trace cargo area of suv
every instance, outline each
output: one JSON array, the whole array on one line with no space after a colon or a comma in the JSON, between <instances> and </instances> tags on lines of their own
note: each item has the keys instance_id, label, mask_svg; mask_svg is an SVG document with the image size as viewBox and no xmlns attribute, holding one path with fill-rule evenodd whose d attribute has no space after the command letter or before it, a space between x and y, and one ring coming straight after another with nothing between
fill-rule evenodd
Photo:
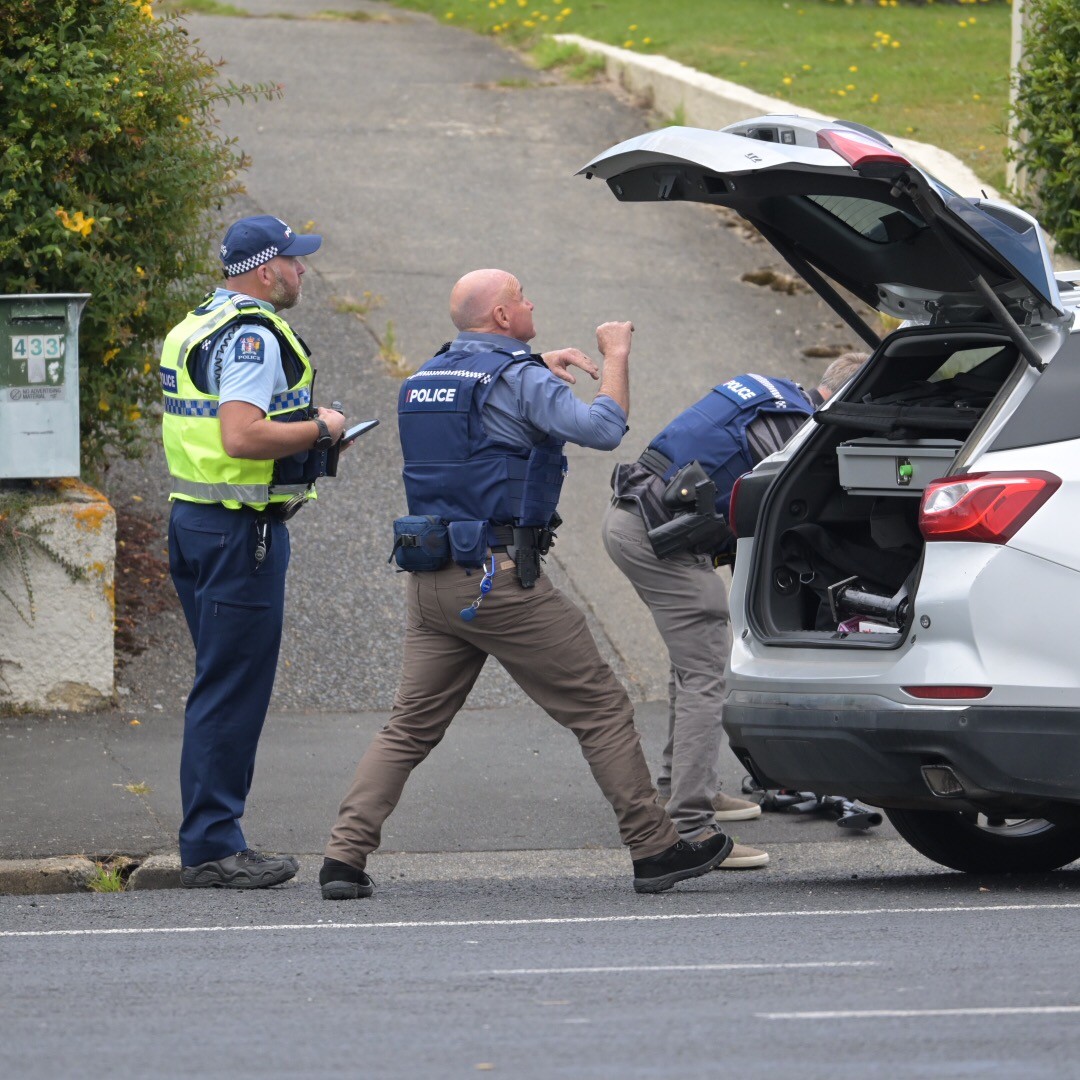
<instances>
[{"instance_id":1,"label":"cargo area of suv","mask_svg":"<svg viewBox=\"0 0 1080 1080\"><path fill-rule=\"evenodd\" d=\"M793 639L875 647L893 646L908 627L925 542L919 528L921 498L928 482L955 471L966 444L983 428L995 400L1022 375L1026 365L1009 339L980 328L948 330L916 329L892 336L842 396L815 415L815 426L768 493L768 508L756 533L756 571L750 592L749 615L762 639ZM740 496L750 497L755 481L740 485ZM774 477L765 471L757 484L771 483Z\"/></svg>"}]
</instances>

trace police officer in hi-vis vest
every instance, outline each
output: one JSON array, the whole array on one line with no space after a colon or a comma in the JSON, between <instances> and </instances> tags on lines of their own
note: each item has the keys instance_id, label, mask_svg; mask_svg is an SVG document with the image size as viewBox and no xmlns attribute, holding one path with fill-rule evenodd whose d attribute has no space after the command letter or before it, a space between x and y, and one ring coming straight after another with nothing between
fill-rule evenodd
<instances>
[{"instance_id":1,"label":"police officer in hi-vis vest","mask_svg":"<svg viewBox=\"0 0 1080 1080\"><path fill-rule=\"evenodd\" d=\"M410 772L438 744L491 654L530 697L576 736L597 783L613 807L622 839L633 859L634 888L658 893L682 879L703 874L724 859L732 842L721 834L712 834L701 843L684 843L656 800L627 695L599 653L581 612L542 575L541 560L559 523L556 508L566 468L565 442L607 450L617 447L626 429L631 323L608 322L597 328L598 346L605 359L601 386L591 406L581 401L526 345L535 336L532 308L515 276L500 270L478 270L464 276L452 289L449 313L460 334L402 384L399 399L399 423L409 515L395 522L394 554L400 567L408 571L406 636L401 680L389 720L367 749L341 806L320 874L323 898L337 900L371 896L374 885L365 870L368 855L379 846L382 825L397 803Z\"/></svg>"},{"instance_id":2,"label":"police officer in hi-vis vest","mask_svg":"<svg viewBox=\"0 0 1080 1080\"><path fill-rule=\"evenodd\" d=\"M307 347L279 313L299 302L305 257L321 247L319 235L298 235L278 218L266 215L238 220L227 232L219 250L227 281L166 336L159 371L164 394L163 440L171 478L169 541L170 570L195 646L195 679L187 700L181 764L182 823L180 828L181 880L186 887L261 888L287 881L298 869L296 858L268 856L248 848L239 823L252 780L256 750L274 682L283 620L285 577L291 549L286 521L314 494L314 481L326 472L328 454L342 436L346 418L337 410L312 407L313 370Z\"/></svg>"},{"instance_id":3,"label":"police officer in hi-vis vest","mask_svg":"<svg viewBox=\"0 0 1080 1080\"><path fill-rule=\"evenodd\" d=\"M682 838L699 839L718 829L717 823L760 817L759 804L731 796L719 789L725 666L729 652L727 590L715 568L733 558L734 538L725 522L733 483L768 455L781 448L823 401L847 382L866 358L864 354L847 354L830 363L817 390L806 391L790 380L746 373L724 381L676 417L651 442L636 462L617 465L612 477L613 499L601 525L605 549L649 608L670 655L668 736L656 782L660 797ZM766 852L736 843L722 869L748 869L768 864ZM691 505L695 490L708 506Z\"/></svg>"}]
</instances>

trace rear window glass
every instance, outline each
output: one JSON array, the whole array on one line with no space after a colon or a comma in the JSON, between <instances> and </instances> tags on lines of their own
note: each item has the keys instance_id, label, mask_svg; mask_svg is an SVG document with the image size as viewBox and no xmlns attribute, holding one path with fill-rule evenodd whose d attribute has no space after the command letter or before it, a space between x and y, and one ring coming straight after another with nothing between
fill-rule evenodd
<instances>
[{"instance_id":1,"label":"rear window glass","mask_svg":"<svg viewBox=\"0 0 1080 1080\"><path fill-rule=\"evenodd\" d=\"M922 221L891 206L862 198L842 196L820 196L812 195L807 198L865 238L877 243L884 243L907 238L913 231L925 227Z\"/></svg>"},{"instance_id":2,"label":"rear window glass","mask_svg":"<svg viewBox=\"0 0 1080 1080\"><path fill-rule=\"evenodd\" d=\"M989 358L1001 354L1004 350L999 346L985 348L962 350L952 353L948 360L935 372L929 376L929 381L936 382L950 379L960 374L972 371Z\"/></svg>"}]
</instances>

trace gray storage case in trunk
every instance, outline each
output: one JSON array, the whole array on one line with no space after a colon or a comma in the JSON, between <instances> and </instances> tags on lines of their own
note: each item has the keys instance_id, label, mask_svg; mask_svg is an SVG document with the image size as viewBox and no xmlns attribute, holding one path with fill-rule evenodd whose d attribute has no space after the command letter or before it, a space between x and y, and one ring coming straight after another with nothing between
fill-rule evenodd
<instances>
[{"instance_id":1,"label":"gray storage case in trunk","mask_svg":"<svg viewBox=\"0 0 1080 1080\"><path fill-rule=\"evenodd\" d=\"M842 443L836 447L840 485L849 493L867 495L903 495L920 496L928 483L943 476L963 444L957 439L917 439L901 442L877 438L861 438Z\"/></svg>"}]
</instances>

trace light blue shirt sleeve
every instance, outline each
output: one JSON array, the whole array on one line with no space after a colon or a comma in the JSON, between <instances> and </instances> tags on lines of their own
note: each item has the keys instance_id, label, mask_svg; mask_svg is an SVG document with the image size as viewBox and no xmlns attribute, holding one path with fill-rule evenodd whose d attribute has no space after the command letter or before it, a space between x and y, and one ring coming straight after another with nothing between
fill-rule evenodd
<instances>
[{"instance_id":1,"label":"light blue shirt sleeve","mask_svg":"<svg viewBox=\"0 0 1080 1080\"><path fill-rule=\"evenodd\" d=\"M268 414L273 395L287 389L281 361L279 344L274 334L265 328L257 325L247 324L238 327L235 333L219 345L221 352L219 391L220 402L233 401L246 401ZM219 364L213 363L213 368L217 369Z\"/></svg>"},{"instance_id":2,"label":"light blue shirt sleeve","mask_svg":"<svg viewBox=\"0 0 1080 1080\"><path fill-rule=\"evenodd\" d=\"M551 373L543 364L525 363L513 365L505 371L491 391L482 414L482 421L489 436L507 442L521 444L524 435L534 444L548 435L560 440L595 449L612 450L619 445L626 430L626 413L609 395L599 395L589 404L578 399L569 385Z\"/></svg>"}]
</instances>

